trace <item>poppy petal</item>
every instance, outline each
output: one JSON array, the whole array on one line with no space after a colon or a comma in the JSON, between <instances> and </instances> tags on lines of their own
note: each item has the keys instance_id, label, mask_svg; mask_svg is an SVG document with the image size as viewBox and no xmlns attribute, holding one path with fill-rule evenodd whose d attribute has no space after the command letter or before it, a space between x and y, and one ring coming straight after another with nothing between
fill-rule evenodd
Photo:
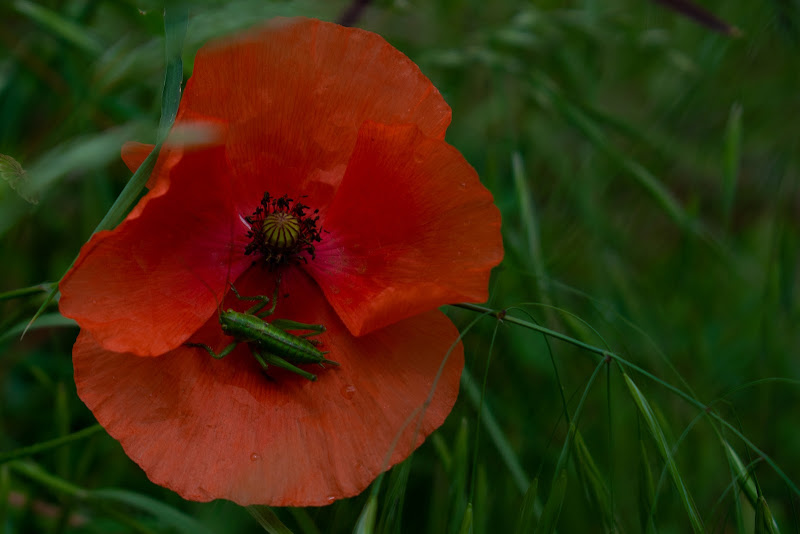
<instances>
[{"instance_id":1,"label":"poppy petal","mask_svg":"<svg viewBox=\"0 0 800 534\"><path fill-rule=\"evenodd\" d=\"M153 149L154 149L155 145L136 142L127 142L123 144L121 151L121 155L124 162L131 172L135 172L141 165Z\"/></svg>"},{"instance_id":2,"label":"poppy petal","mask_svg":"<svg viewBox=\"0 0 800 534\"><path fill-rule=\"evenodd\" d=\"M179 118L196 113L215 116L231 123L228 150L231 166L237 171L237 181L244 189L236 198L249 200L250 204L238 208L245 213L252 212L265 191L280 197L289 186L295 198L300 194L310 195L307 204L323 210L341 179L362 123L366 120L388 123L415 124L428 135L442 139L450 118L450 109L436 89L413 62L374 33L315 20L299 19L273 19L269 24L232 39L205 46L197 54L194 71L183 96ZM304 185L319 181L319 188Z\"/></svg>"},{"instance_id":3,"label":"poppy petal","mask_svg":"<svg viewBox=\"0 0 800 534\"><path fill-rule=\"evenodd\" d=\"M233 38L208 44L199 50L195 60L194 74L187 84L181 105L183 114L191 110L235 122L260 116L269 118L286 110L296 113L294 120L315 125L317 134L323 145L344 142L337 134L340 130L353 130L350 146L361 123L367 119L388 123L414 123L428 135L442 138L450 120L450 109L437 90L412 61L375 33L306 18L274 18L266 25Z\"/></svg>"},{"instance_id":4,"label":"poppy petal","mask_svg":"<svg viewBox=\"0 0 800 534\"><path fill-rule=\"evenodd\" d=\"M137 204L129 215L129 219L138 217L146 202L166 192L168 187L170 170L181 158L182 150L174 148L170 149L163 147L161 151L145 186L149 190L150 194ZM121 152L122 159L131 172L136 172L155 147L155 145L133 142L126 142L123 146Z\"/></svg>"},{"instance_id":5,"label":"poppy petal","mask_svg":"<svg viewBox=\"0 0 800 534\"><path fill-rule=\"evenodd\" d=\"M83 248L73 267L59 285L62 295L59 305L62 314L75 319L83 329L88 329L96 341L108 350L133 353L143 356L159 355L180 345L213 315L230 276L235 277L247 267L251 261L242 255L243 243L245 228L232 207L223 148L189 152L175 164L172 174L182 179L174 181L167 194L149 193L130 216L114 230L96 233Z\"/></svg>"},{"instance_id":6,"label":"poppy petal","mask_svg":"<svg viewBox=\"0 0 800 534\"><path fill-rule=\"evenodd\" d=\"M353 337L326 302L315 283L298 269L285 274L285 287L291 296L279 303L280 314L300 321L326 324L328 331L318 337L328 357L340 363L341 367L305 366L319 376L316 383L279 369L265 377L244 343L222 360L213 359L201 349L182 346L160 358L143 358L106 351L83 329L73 351L76 383L79 395L100 422L156 484L166 486L188 499L206 501L223 497L243 505L303 506L320 505L360 493L379 473L408 456L447 416L456 400L463 361L463 346L458 342L444 365L430 404L426 404L440 365L459 334L450 321L438 311L428 312L360 338ZM236 285L244 295L255 289L262 275L254 268ZM199 334L216 338L215 347L226 344L214 317Z\"/></svg>"},{"instance_id":7,"label":"poppy petal","mask_svg":"<svg viewBox=\"0 0 800 534\"><path fill-rule=\"evenodd\" d=\"M441 140L426 136L413 126L389 126L368 122L363 126L344 178L321 226L327 233L316 250L316 259L304 267L317 281L331 304L354 335L362 335L397 321L448 303L464 301L481 302L487 300L489 272L503 257L499 212L488 190L482 186L475 171L454 148Z\"/></svg>"}]
</instances>

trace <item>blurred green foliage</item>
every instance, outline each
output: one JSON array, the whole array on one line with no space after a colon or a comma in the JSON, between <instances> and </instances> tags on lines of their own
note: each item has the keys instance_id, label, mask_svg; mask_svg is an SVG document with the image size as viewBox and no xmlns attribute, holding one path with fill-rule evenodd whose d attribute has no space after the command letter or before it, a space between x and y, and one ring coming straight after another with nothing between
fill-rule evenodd
<instances>
[{"instance_id":1,"label":"blurred green foliage","mask_svg":"<svg viewBox=\"0 0 800 534\"><path fill-rule=\"evenodd\" d=\"M190 503L151 483L102 430L65 438L96 423L75 393L69 361L75 326L48 312L20 342L18 334L42 302L50 283L60 278L131 176L117 155L124 140L156 141L165 66L162 3L155 0L10 0L0 4L0 151L26 170L0 182L0 291L4 296L0 308L0 531L15 532L252 532L259 524L274 532L281 521L295 532L525 532L555 528L562 532L797 531L800 527L800 408L800 303L800 129L795 118L800 114L800 3L796 0L733 3L711 0L703 5L742 31L738 39L717 34L655 3L639 0L563 2L378 0L363 11L357 25L379 33L418 63L454 109L448 138L476 168L503 212L506 258L493 281L490 305L603 350L598 354L489 315L466 334L467 368L462 397L445 425L411 458L391 471L374 492L317 509L244 510L226 502ZM188 78L196 49L209 38L244 28L275 15L305 15L335 21L349 6L341 1L208 0L184 4L190 15L182 66ZM66 444L11 459L4 453L61 438ZM475 312L452 307L451 315L462 328L477 316ZM482 402L481 387L490 350L493 355ZM616 360L616 355L651 373L655 380ZM736 429L769 458L745 445ZM664 385L679 387L694 403Z\"/></svg>"}]
</instances>

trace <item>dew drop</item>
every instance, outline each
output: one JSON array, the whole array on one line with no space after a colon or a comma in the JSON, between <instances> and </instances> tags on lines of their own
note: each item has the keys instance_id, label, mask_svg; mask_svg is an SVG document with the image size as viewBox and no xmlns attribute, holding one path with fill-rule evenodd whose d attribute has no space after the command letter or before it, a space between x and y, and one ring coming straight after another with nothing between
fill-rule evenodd
<instances>
[{"instance_id":1,"label":"dew drop","mask_svg":"<svg viewBox=\"0 0 800 534\"><path fill-rule=\"evenodd\" d=\"M466 189L466 184L465 182L461 182L460 185L461 190Z\"/></svg>"},{"instance_id":2,"label":"dew drop","mask_svg":"<svg viewBox=\"0 0 800 534\"><path fill-rule=\"evenodd\" d=\"M333 503L336 499L336 497L331 495L327 497L328 504L329 503Z\"/></svg>"},{"instance_id":3,"label":"dew drop","mask_svg":"<svg viewBox=\"0 0 800 534\"><path fill-rule=\"evenodd\" d=\"M341 388L341 392L342 396L346 399L352 399L356 392L356 388L354 386L350 385L346 385Z\"/></svg>"},{"instance_id":4,"label":"dew drop","mask_svg":"<svg viewBox=\"0 0 800 534\"><path fill-rule=\"evenodd\" d=\"M261 459L261 456L257 453L253 452L255 453L251 453L250 457L251 461L257 461Z\"/></svg>"}]
</instances>

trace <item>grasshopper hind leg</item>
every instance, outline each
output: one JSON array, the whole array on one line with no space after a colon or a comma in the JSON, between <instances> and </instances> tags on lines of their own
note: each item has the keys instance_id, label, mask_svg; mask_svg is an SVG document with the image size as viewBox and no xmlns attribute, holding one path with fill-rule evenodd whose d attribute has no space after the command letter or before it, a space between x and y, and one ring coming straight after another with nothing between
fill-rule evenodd
<instances>
[{"instance_id":1,"label":"grasshopper hind leg","mask_svg":"<svg viewBox=\"0 0 800 534\"><path fill-rule=\"evenodd\" d=\"M304 377L311 381L316 381L317 376L302 369L294 365L282 358L266 352L256 351L254 349L253 354L264 370L266 371L270 365L282 368L289 371Z\"/></svg>"}]
</instances>

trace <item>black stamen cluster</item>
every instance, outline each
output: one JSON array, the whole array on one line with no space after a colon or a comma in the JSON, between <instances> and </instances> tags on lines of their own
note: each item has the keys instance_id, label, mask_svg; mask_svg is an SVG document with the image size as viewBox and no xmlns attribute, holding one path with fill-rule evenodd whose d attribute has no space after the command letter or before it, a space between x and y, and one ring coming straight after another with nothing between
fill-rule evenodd
<instances>
[{"instance_id":1,"label":"black stamen cluster","mask_svg":"<svg viewBox=\"0 0 800 534\"><path fill-rule=\"evenodd\" d=\"M245 218L251 227L246 236L251 239L245 250L245 255L260 254L265 265L271 270L290 263L299 264L301 260L307 264L306 253L314 260L315 250L314 243L321 241L321 229L316 228L319 218L318 209L306 214L310 207L295 201L287 195L274 198L266 191L260 204L253 214ZM299 221L300 231L294 243L286 247L276 247L269 244L263 227L265 219L272 214L279 212L288 213Z\"/></svg>"}]
</instances>

